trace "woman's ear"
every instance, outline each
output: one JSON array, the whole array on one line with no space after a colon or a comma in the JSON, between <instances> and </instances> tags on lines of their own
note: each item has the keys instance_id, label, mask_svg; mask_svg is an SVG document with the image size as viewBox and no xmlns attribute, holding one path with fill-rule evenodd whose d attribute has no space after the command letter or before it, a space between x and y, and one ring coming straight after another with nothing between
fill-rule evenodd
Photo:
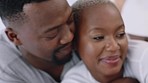
<instances>
[{"instance_id":1,"label":"woman's ear","mask_svg":"<svg viewBox=\"0 0 148 83\"><path fill-rule=\"evenodd\" d=\"M18 37L17 33L11 28L6 28L5 32L10 41L12 41L16 46L17 44L17 46L22 44L19 38Z\"/></svg>"}]
</instances>

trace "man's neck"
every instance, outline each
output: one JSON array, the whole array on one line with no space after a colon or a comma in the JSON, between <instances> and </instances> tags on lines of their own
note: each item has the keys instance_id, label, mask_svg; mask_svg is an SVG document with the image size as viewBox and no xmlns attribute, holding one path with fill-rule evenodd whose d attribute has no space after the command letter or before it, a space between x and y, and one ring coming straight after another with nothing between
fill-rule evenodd
<instances>
[{"instance_id":1,"label":"man's neck","mask_svg":"<svg viewBox=\"0 0 148 83\"><path fill-rule=\"evenodd\" d=\"M52 77L54 78L52 79L56 79L55 80L60 82L61 81L60 77L61 79L61 75L64 68L64 64L62 65L58 65L54 63L40 58L35 56L33 56L29 54L28 54L22 50L20 49L19 49L22 53L24 58L26 61L26 62L30 64L37 69L39 69L47 73Z\"/></svg>"},{"instance_id":2,"label":"man's neck","mask_svg":"<svg viewBox=\"0 0 148 83\"><path fill-rule=\"evenodd\" d=\"M30 57L29 59L26 57L25 57L27 61L28 62L34 67L43 71L47 73L52 77L54 77L52 78L59 82L62 80L60 79L61 77L62 72L64 68L64 65L57 65L50 62L45 61L37 59L30 60Z\"/></svg>"}]
</instances>

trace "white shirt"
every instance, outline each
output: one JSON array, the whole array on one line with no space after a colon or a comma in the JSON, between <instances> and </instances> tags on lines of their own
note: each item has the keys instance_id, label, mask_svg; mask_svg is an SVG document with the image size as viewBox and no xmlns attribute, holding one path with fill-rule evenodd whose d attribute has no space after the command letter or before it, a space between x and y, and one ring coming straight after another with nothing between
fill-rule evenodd
<instances>
[{"instance_id":1,"label":"white shirt","mask_svg":"<svg viewBox=\"0 0 148 83\"><path fill-rule=\"evenodd\" d=\"M5 27L0 17L0 30L5 29Z\"/></svg>"},{"instance_id":2,"label":"white shirt","mask_svg":"<svg viewBox=\"0 0 148 83\"><path fill-rule=\"evenodd\" d=\"M68 71L64 77L64 80L63 78L62 83L99 83L101 82L97 82L93 77L89 71L86 67L84 63L82 62L84 61L80 61L78 64Z\"/></svg>"},{"instance_id":3,"label":"white shirt","mask_svg":"<svg viewBox=\"0 0 148 83\"><path fill-rule=\"evenodd\" d=\"M140 82L141 83L148 83L148 43L143 41L130 40L129 43L129 48L127 58L124 65L125 70L124 71L124 77L133 77L139 80ZM80 62L66 73L66 75L65 75L63 80L62 83L100 83L96 81L90 73L88 69L87 69L85 65L82 61Z\"/></svg>"},{"instance_id":4,"label":"white shirt","mask_svg":"<svg viewBox=\"0 0 148 83\"><path fill-rule=\"evenodd\" d=\"M131 40L129 43L129 48L127 58L124 65L125 71L125 76L128 76L129 78L129 76L137 79L141 82L139 83L148 83L148 43L144 41L135 40Z\"/></svg>"},{"instance_id":5,"label":"white shirt","mask_svg":"<svg viewBox=\"0 0 148 83\"><path fill-rule=\"evenodd\" d=\"M59 83L55 81L50 75L43 71L35 68L31 65L23 58L21 53L20 52L13 43L11 43L4 32L3 30L0 34L0 83ZM64 69L61 76L61 79L63 79L64 74L73 66L80 60L74 55L72 60L64 66Z\"/></svg>"}]
</instances>

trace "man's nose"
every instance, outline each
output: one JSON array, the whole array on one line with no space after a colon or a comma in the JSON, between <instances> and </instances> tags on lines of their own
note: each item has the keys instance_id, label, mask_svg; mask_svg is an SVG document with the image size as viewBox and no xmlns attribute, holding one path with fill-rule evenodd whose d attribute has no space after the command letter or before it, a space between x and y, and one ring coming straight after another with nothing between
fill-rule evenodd
<instances>
[{"instance_id":1,"label":"man's nose","mask_svg":"<svg viewBox=\"0 0 148 83\"><path fill-rule=\"evenodd\" d=\"M65 25L63 30L62 33L61 37L62 35L62 37L60 41L61 44L65 44L71 42L72 42L73 38L74 38L74 34L73 31L71 31L70 27L67 25Z\"/></svg>"}]
</instances>

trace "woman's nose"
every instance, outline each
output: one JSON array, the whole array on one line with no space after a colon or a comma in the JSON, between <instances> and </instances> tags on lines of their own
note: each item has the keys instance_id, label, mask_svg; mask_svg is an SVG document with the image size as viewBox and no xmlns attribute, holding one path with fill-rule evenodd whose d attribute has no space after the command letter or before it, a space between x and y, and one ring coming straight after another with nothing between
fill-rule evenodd
<instances>
[{"instance_id":1,"label":"woman's nose","mask_svg":"<svg viewBox=\"0 0 148 83\"><path fill-rule=\"evenodd\" d=\"M106 43L106 50L109 51L116 51L120 49L120 45L119 44L115 39L112 39Z\"/></svg>"}]
</instances>

